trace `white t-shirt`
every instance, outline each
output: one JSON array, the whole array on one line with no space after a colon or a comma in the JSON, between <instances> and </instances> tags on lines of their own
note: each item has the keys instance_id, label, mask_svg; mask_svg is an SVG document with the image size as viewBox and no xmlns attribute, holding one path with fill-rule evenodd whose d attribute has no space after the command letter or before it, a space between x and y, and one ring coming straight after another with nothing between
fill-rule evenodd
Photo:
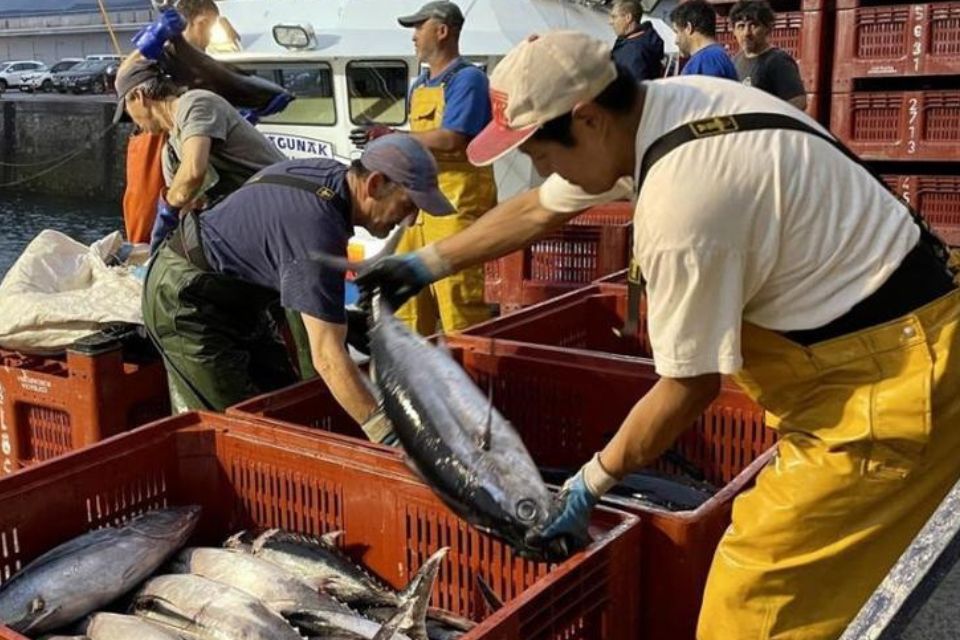
<instances>
[{"instance_id":1,"label":"white t-shirt","mask_svg":"<svg viewBox=\"0 0 960 640\"><path fill-rule=\"evenodd\" d=\"M784 331L818 328L834 320L879 288L920 238L906 207L865 171L825 141L807 133L786 130L763 130L732 133L691 141L671 151L651 168L636 200L634 255L647 282L648 324L658 374L670 377L686 377L715 372L733 374L742 367L740 337L742 320L773 330ZM804 113L770 94L722 79L702 76L687 76L646 83L645 105L636 140L637 171L646 148L657 138L684 123L714 116L753 112L785 113L824 130ZM621 180L615 189L601 196L591 196L554 174L540 188L541 205L554 211L571 211L626 195L627 181Z\"/></svg>"}]
</instances>

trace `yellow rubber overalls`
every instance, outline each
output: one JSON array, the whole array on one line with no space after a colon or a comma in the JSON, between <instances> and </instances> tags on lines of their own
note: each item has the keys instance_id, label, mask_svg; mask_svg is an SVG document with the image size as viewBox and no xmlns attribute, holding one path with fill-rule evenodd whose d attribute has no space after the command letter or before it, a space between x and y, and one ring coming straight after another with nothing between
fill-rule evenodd
<instances>
[{"instance_id":1,"label":"yellow rubber overalls","mask_svg":"<svg viewBox=\"0 0 960 640\"><path fill-rule=\"evenodd\" d=\"M717 549L707 585L697 633L698 640L820 639L837 638L960 475L960 292L955 291L889 323L804 348L776 333L745 324L742 333L744 368L737 381L768 411L767 424L779 431L778 456L758 477L755 487L734 502L732 523Z\"/></svg>"},{"instance_id":2,"label":"yellow rubber overalls","mask_svg":"<svg viewBox=\"0 0 960 640\"><path fill-rule=\"evenodd\" d=\"M475 167L468 162L464 153L442 155L435 152L438 168L439 187L458 212L450 216L438 217L420 211L415 222L405 233L397 249L398 253L414 251L463 230L497 204L497 194L492 167ZM482 265L463 270L431 285L401 307L396 314L404 323L422 335L431 335L439 330L450 331L463 329L490 317L489 307L484 303L484 271ZM412 92L410 120L412 132L425 132L441 128L445 106L445 84L464 64L451 69L439 86L419 86Z\"/></svg>"}]
</instances>

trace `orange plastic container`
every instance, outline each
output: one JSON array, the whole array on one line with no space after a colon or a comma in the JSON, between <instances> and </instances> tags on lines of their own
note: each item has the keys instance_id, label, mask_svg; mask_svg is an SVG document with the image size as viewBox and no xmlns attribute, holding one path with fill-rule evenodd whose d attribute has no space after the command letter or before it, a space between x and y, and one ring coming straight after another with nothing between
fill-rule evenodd
<instances>
[{"instance_id":1,"label":"orange plastic container","mask_svg":"<svg viewBox=\"0 0 960 640\"><path fill-rule=\"evenodd\" d=\"M957 161L960 142L960 89L948 90L886 91L870 91L833 94L832 101L831 129L849 148L865 160L894 160Z\"/></svg>"},{"instance_id":2,"label":"orange plastic container","mask_svg":"<svg viewBox=\"0 0 960 640\"><path fill-rule=\"evenodd\" d=\"M536 462L543 467L576 468L607 443L633 405L658 380L650 360L605 352L455 334L447 338L452 353L482 389L490 389L494 405L515 425ZM640 584L642 637L660 640L692 640L707 574L717 542L730 522L733 498L752 485L754 478L772 454L776 433L765 427L763 411L733 384L725 384L719 397L674 447L685 459L701 469L708 481L723 489L695 511L673 512L617 504L640 517L643 527ZM251 400L228 410L282 422L309 425L362 437L358 427L344 414L321 381L311 381ZM542 318L548 325L564 311L586 321L583 310L561 305L579 294L570 294L502 319L507 320L549 308L562 312ZM622 319L610 311L610 298L624 297L624 286L601 285L596 299L606 297L592 313L607 319L608 328ZM659 460L655 467L670 474L679 471L671 461ZM599 328L603 322L594 318L590 325Z\"/></svg>"},{"instance_id":3,"label":"orange plastic container","mask_svg":"<svg viewBox=\"0 0 960 640\"><path fill-rule=\"evenodd\" d=\"M23 467L91 444L110 436L168 415L170 411L165 371L159 356L155 354L133 356L126 354L121 342L112 342L84 352L74 348L61 357L39 357L0 349L0 475L10 473Z\"/></svg>"},{"instance_id":4,"label":"orange plastic container","mask_svg":"<svg viewBox=\"0 0 960 640\"><path fill-rule=\"evenodd\" d=\"M516 558L508 547L477 531L451 513L407 468L396 451L299 428L270 426L236 417L193 413L165 420L0 480L0 575L7 577L41 553L85 531L115 522L153 507L198 503L204 510L191 544L216 545L236 530L255 527L279 527L312 535L343 529L343 547L396 587L405 584L428 556L442 546L449 547L431 603L481 623L463 639L624 639L637 637L636 576L641 532L635 517L614 510L597 510L593 521L594 545L556 566ZM487 617L476 579L480 575L507 603L497 612ZM24 640L22 636L0 626L0 638Z\"/></svg>"},{"instance_id":5,"label":"orange plastic container","mask_svg":"<svg viewBox=\"0 0 960 640\"><path fill-rule=\"evenodd\" d=\"M960 2L938 2L926 4L901 4L889 6L869 6L838 10L833 79L833 92L850 92L855 78L921 76L960 74Z\"/></svg>"},{"instance_id":6,"label":"orange plastic container","mask_svg":"<svg viewBox=\"0 0 960 640\"><path fill-rule=\"evenodd\" d=\"M914 206L946 243L952 246L960 246L960 176L950 175L884 175L884 180L895 194Z\"/></svg>"},{"instance_id":7,"label":"orange plastic container","mask_svg":"<svg viewBox=\"0 0 960 640\"><path fill-rule=\"evenodd\" d=\"M501 317L489 320L447 337L451 341L461 344L472 337L539 345L562 352L574 349L645 358L650 358L652 353L646 328L645 309L642 301L637 333L631 336L622 335L620 331L626 317L627 289L625 284L617 284L615 280L625 280L626 271L613 273L609 278L573 292Z\"/></svg>"},{"instance_id":8,"label":"orange plastic container","mask_svg":"<svg viewBox=\"0 0 960 640\"><path fill-rule=\"evenodd\" d=\"M556 231L527 248L486 264L485 269L485 297L487 302L499 304L502 312L509 312L579 288L605 275L624 268L628 265L632 236L633 205L628 202L617 202L592 208Z\"/></svg>"}]
</instances>

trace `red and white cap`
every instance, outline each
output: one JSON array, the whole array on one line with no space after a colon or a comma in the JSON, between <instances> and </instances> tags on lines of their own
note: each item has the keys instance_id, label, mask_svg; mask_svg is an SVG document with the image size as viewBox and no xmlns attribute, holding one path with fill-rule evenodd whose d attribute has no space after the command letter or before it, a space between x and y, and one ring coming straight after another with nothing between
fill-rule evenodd
<instances>
[{"instance_id":1,"label":"red and white cap","mask_svg":"<svg viewBox=\"0 0 960 640\"><path fill-rule=\"evenodd\" d=\"M489 165L525 142L542 126L551 120L574 110L577 105L593 100L617 77L610 46L583 33L572 31L553 31L540 36L532 36L512 49L495 68L490 79L490 85L493 119L482 132L473 139L466 150L470 162L478 166Z\"/></svg>"}]
</instances>

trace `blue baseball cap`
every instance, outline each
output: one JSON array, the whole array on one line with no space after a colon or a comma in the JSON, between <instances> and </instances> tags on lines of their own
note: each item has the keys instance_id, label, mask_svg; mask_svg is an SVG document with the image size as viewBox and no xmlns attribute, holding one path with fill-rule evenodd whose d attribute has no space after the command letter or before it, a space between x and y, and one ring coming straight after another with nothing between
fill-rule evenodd
<instances>
[{"instance_id":1,"label":"blue baseball cap","mask_svg":"<svg viewBox=\"0 0 960 640\"><path fill-rule=\"evenodd\" d=\"M394 133L376 139L367 144L359 160L366 169L384 174L388 179L401 185L407 192L415 205L431 215L440 216L450 215L456 212L455 208L439 189L437 175L437 166L432 154L421 143L411 136L403 133Z\"/></svg>"}]
</instances>

